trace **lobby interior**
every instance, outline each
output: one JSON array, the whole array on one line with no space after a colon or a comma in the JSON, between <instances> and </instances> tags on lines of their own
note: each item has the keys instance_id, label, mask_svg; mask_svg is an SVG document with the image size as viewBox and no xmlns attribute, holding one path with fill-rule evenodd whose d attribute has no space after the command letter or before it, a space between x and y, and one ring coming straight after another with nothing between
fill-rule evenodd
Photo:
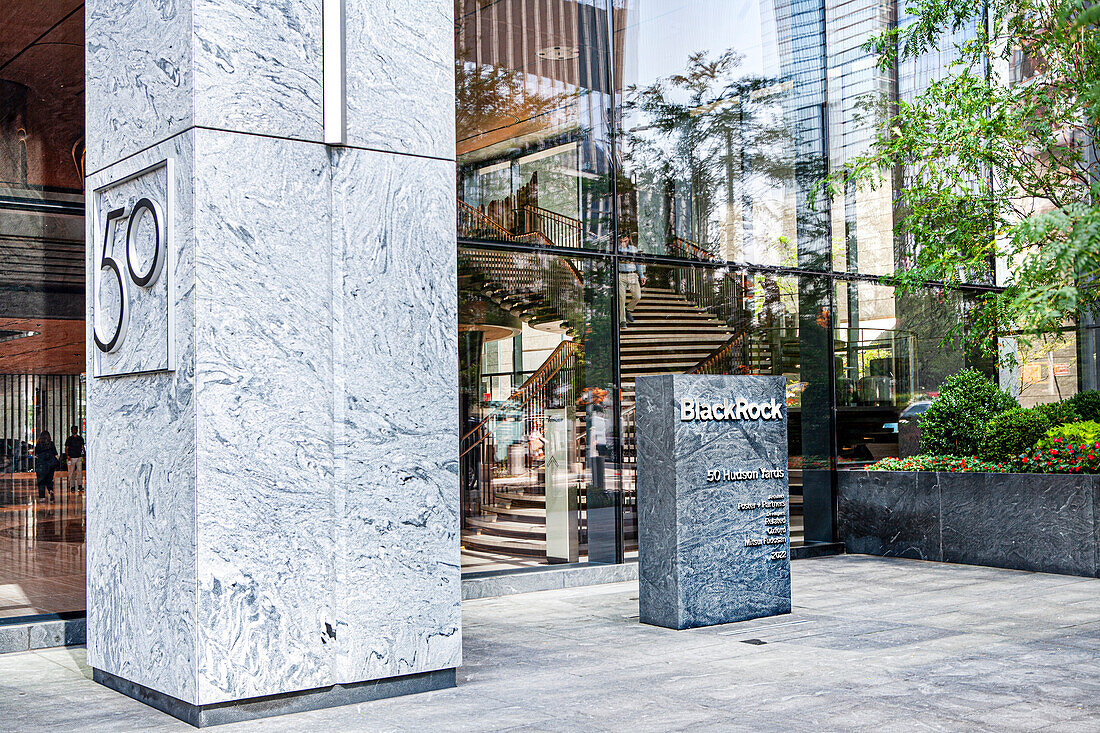
<instances>
[{"instance_id":1,"label":"lobby interior","mask_svg":"<svg viewBox=\"0 0 1100 733\"><path fill-rule=\"evenodd\" d=\"M43 614L78 614L84 611L84 495L69 485L65 470L55 473L55 501L37 499L33 446L42 431L50 432L60 452L72 426L84 427L84 375L85 368L83 154L84 22L82 1L25 2L21 0L0 6L0 193L0 535L0 622Z\"/></svg>"}]
</instances>

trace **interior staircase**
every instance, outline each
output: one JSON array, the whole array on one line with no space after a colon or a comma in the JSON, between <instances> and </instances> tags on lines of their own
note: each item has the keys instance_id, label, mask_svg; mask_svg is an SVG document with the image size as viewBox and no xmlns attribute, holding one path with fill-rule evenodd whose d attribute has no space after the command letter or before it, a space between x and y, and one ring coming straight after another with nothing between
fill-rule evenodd
<instances>
[{"instance_id":1,"label":"interior staircase","mask_svg":"<svg viewBox=\"0 0 1100 733\"><path fill-rule=\"evenodd\" d=\"M786 371L797 371L798 359L797 340L791 344L773 338L765 331L740 332L742 339L738 339L739 332L696 306L683 296L668 288L645 286L641 299L632 313L633 323L623 324L620 336L620 347L623 423L624 495L631 504L635 499L633 480L636 461L634 428L635 380L641 376L672 373L686 373L705 365L707 360L725 347L736 350L733 361L744 365L745 372L756 374L780 374ZM791 541L795 544L802 542L803 530L801 471L791 471L790 476Z\"/></svg>"},{"instance_id":2,"label":"interior staircase","mask_svg":"<svg viewBox=\"0 0 1100 733\"><path fill-rule=\"evenodd\" d=\"M634 520L634 428L632 419L636 378L645 375L689 372L736 337L735 330L670 288L648 286L643 289L642 298L632 312L633 323L623 324L620 335L620 349L624 442L623 488L626 499L624 524L631 528L636 526ZM462 542L467 549L535 558L546 555L545 498L542 479L533 468L522 475L493 477L494 502L483 506L482 516L467 517ZM753 373L773 373L773 358L791 359L790 355L777 355L777 347L767 342L767 334L749 338L747 351ZM799 474L791 473L792 542L801 541L802 524ZM580 505L583 510L585 493L579 491Z\"/></svg>"},{"instance_id":3,"label":"interior staircase","mask_svg":"<svg viewBox=\"0 0 1100 733\"><path fill-rule=\"evenodd\" d=\"M620 334L620 363L624 411L634 404L634 385L637 377L646 375L688 372L734 336L734 330L718 319L697 307L683 296L668 288L647 286L642 289L642 298L632 311L633 323L622 324Z\"/></svg>"},{"instance_id":4,"label":"interior staircase","mask_svg":"<svg viewBox=\"0 0 1100 733\"><path fill-rule=\"evenodd\" d=\"M468 529L463 535L463 545L468 549L534 558L546 556L546 520L545 493L540 493L528 481L509 490L495 492L497 502L485 507L485 515L465 518Z\"/></svg>"},{"instance_id":5,"label":"interior staircase","mask_svg":"<svg viewBox=\"0 0 1100 733\"><path fill-rule=\"evenodd\" d=\"M623 416L623 463L621 473L624 502L624 527L636 529L634 480L635 452L633 413L636 378L641 375L695 372L722 357L719 373L727 373L731 364L744 365L745 373L770 374L798 372L798 340L781 341L774 332L754 331L738 335L735 329L672 288L649 284L642 288L642 297L631 313L634 322L621 324L620 339L621 396ZM569 338L573 330L584 323L580 273L566 257L547 259L524 253L480 251L467 255L467 266L459 269L463 287L474 288L528 324L557 320ZM464 517L462 543L466 550L526 558L546 559L546 517L544 481L540 466L527 464L521 471L508 475L498 466L489 472L489 499L482 502L480 515ZM802 538L801 471L790 471L791 537L796 545ZM552 240L561 236L544 218L528 215L521 230L532 234L509 233L498 225L495 238L537 236ZM585 482L572 471L581 511L577 538L583 555L586 532L584 522ZM546 392L550 384L533 384L540 378L537 372L515 395ZM467 214L472 226L488 226L488 218L471 209ZM628 549L636 538L627 535Z\"/></svg>"}]
</instances>

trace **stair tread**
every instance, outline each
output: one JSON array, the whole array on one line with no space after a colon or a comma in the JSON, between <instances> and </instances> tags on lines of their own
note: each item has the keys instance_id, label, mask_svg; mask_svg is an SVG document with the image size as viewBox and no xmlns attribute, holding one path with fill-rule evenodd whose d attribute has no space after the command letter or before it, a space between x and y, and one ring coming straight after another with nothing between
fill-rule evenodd
<instances>
[{"instance_id":1,"label":"stair tread","mask_svg":"<svg viewBox=\"0 0 1100 733\"><path fill-rule=\"evenodd\" d=\"M631 356L661 353L679 354L688 353L700 353L706 356L716 349L709 344L659 344L655 343L647 345L620 345L620 354L630 354Z\"/></svg>"},{"instance_id":2,"label":"stair tread","mask_svg":"<svg viewBox=\"0 0 1100 733\"><path fill-rule=\"evenodd\" d=\"M489 535L507 537L515 539L545 540L545 525L520 522L512 522L484 516L471 516L466 519L467 525Z\"/></svg>"},{"instance_id":3,"label":"stair tread","mask_svg":"<svg viewBox=\"0 0 1100 733\"><path fill-rule=\"evenodd\" d=\"M621 325L624 333L659 330L663 329L667 330L682 331L688 327L698 327L701 323L709 326L708 331L713 332L721 331L732 334L734 329L716 320L712 321L706 318L689 319L679 318L647 318L639 315L633 323L628 322Z\"/></svg>"},{"instance_id":4,"label":"stair tread","mask_svg":"<svg viewBox=\"0 0 1100 733\"><path fill-rule=\"evenodd\" d=\"M530 503L545 504L545 494L535 494L522 492L502 491L497 490L494 495L500 500L515 501L525 501Z\"/></svg>"},{"instance_id":5,"label":"stair tread","mask_svg":"<svg viewBox=\"0 0 1100 733\"><path fill-rule=\"evenodd\" d=\"M729 341L729 336L725 334L696 334L692 335L678 334L669 334L665 336L648 336L641 334L625 334L620 339L620 348L635 346L643 346L649 344L659 345L674 344L696 344L700 343L713 344L722 344Z\"/></svg>"},{"instance_id":6,"label":"stair tread","mask_svg":"<svg viewBox=\"0 0 1100 733\"><path fill-rule=\"evenodd\" d=\"M484 507L484 511L496 514L534 518L541 518L544 522L546 513L543 507L504 506L500 505L489 505ZM543 504L545 497L539 497Z\"/></svg>"},{"instance_id":7,"label":"stair tread","mask_svg":"<svg viewBox=\"0 0 1100 733\"><path fill-rule=\"evenodd\" d=\"M671 310L661 309L657 310L630 310L630 316L634 319L635 325L639 322L663 322L671 320L681 320L695 324L712 324L725 326L722 321L708 314L702 313L694 313L690 310ZM626 326L632 325L628 320Z\"/></svg>"},{"instance_id":8,"label":"stair tread","mask_svg":"<svg viewBox=\"0 0 1100 733\"><path fill-rule=\"evenodd\" d=\"M464 533L462 537L462 543L471 548L485 548L493 551L502 550L525 555L540 555L545 554L546 540L536 540L516 538L508 538L491 535Z\"/></svg>"},{"instance_id":9,"label":"stair tread","mask_svg":"<svg viewBox=\"0 0 1100 733\"><path fill-rule=\"evenodd\" d=\"M686 301L648 301L645 298L636 304L630 312L647 311L672 312L713 317L712 315L692 304Z\"/></svg>"},{"instance_id":10,"label":"stair tread","mask_svg":"<svg viewBox=\"0 0 1100 733\"><path fill-rule=\"evenodd\" d=\"M656 363L644 356L632 357L625 356L621 358L621 372L626 373L631 372L630 366L636 370L643 371L650 370L656 367L660 367L666 372L676 369L689 369L698 364L701 358L695 359L686 358L674 359L664 359Z\"/></svg>"}]
</instances>

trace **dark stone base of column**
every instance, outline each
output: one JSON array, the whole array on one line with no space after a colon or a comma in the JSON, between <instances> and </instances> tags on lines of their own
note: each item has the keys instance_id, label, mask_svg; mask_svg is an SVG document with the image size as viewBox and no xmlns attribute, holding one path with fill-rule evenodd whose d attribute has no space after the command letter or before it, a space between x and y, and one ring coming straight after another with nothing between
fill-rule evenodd
<instances>
[{"instance_id":1,"label":"dark stone base of column","mask_svg":"<svg viewBox=\"0 0 1100 733\"><path fill-rule=\"evenodd\" d=\"M93 669L94 681L197 727L211 726L357 703L452 687L456 686L456 669L443 670L294 692L205 705L194 705L98 669Z\"/></svg>"}]
</instances>

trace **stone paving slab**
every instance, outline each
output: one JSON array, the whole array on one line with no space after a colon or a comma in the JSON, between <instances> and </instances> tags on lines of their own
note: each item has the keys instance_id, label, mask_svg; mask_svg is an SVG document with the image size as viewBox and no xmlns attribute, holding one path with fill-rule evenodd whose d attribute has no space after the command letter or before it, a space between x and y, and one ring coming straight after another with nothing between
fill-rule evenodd
<instances>
[{"instance_id":1,"label":"stone paving slab","mask_svg":"<svg viewBox=\"0 0 1100 733\"><path fill-rule=\"evenodd\" d=\"M794 609L791 615L680 632L639 624L636 581L464 601L464 664L455 689L214 728L219 731L630 731L1031 731L1100 732L1100 580L897 559L845 556L797 560L792 565ZM0 731L188 731L189 726L91 682L83 648L41 650L0 656Z\"/></svg>"}]
</instances>

